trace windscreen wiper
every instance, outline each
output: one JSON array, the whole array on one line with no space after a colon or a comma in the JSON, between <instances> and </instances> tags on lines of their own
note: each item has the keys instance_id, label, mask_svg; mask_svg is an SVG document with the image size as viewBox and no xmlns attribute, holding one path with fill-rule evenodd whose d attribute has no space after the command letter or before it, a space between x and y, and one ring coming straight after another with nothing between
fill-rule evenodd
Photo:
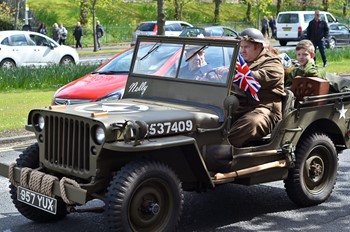
<instances>
[{"instance_id":1,"label":"windscreen wiper","mask_svg":"<svg viewBox=\"0 0 350 232\"><path fill-rule=\"evenodd\" d=\"M205 45L203 46L191 55L190 57L185 60L187 62L201 51L203 51L208 48L208 45Z\"/></svg>"},{"instance_id":2,"label":"windscreen wiper","mask_svg":"<svg viewBox=\"0 0 350 232\"><path fill-rule=\"evenodd\" d=\"M142 60L146 58L146 57L155 51L161 46L157 44L159 43L158 42L156 43L155 43L149 51L142 57L139 59Z\"/></svg>"}]
</instances>

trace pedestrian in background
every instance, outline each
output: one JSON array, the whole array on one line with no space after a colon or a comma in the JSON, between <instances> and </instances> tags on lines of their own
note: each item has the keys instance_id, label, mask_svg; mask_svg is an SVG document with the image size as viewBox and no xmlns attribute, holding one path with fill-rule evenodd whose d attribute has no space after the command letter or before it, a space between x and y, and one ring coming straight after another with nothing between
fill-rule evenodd
<instances>
[{"instance_id":1,"label":"pedestrian in background","mask_svg":"<svg viewBox=\"0 0 350 232\"><path fill-rule=\"evenodd\" d=\"M100 42L102 41L100 41L104 34L104 31L102 25L101 26L100 21L97 21L96 24L96 33L97 41L98 49L101 50L101 46Z\"/></svg>"},{"instance_id":2,"label":"pedestrian in background","mask_svg":"<svg viewBox=\"0 0 350 232\"><path fill-rule=\"evenodd\" d=\"M262 28L261 31L264 37L266 38L266 34L269 38L269 30L267 16L264 16L261 23Z\"/></svg>"},{"instance_id":3,"label":"pedestrian in background","mask_svg":"<svg viewBox=\"0 0 350 232\"><path fill-rule=\"evenodd\" d=\"M275 38L276 34L276 29L275 31L276 27L276 23L273 17L274 16L270 16L269 25L271 32L271 38Z\"/></svg>"},{"instance_id":4,"label":"pedestrian in background","mask_svg":"<svg viewBox=\"0 0 350 232\"><path fill-rule=\"evenodd\" d=\"M75 38L76 42L76 48L77 50L79 46L82 49L81 39L83 35L83 30L81 26L80 22L77 22L77 24L74 30L73 34Z\"/></svg>"},{"instance_id":5,"label":"pedestrian in background","mask_svg":"<svg viewBox=\"0 0 350 232\"><path fill-rule=\"evenodd\" d=\"M315 12L314 19L310 21L308 26L307 29L307 36L309 40L311 40L316 50L317 46L318 48L320 53L323 61L323 67L327 67L328 63L325 52L325 39L328 37L329 33L329 28L327 22L326 22L320 18L320 12L321 11L317 10ZM316 64L316 55L314 58Z\"/></svg>"},{"instance_id":6,"label":"pedestrian in background","mask_svg":"<svg viewBox=\"0 0 350 232\"><path fill-rule=\"evenodd\" d=\"M38 31L40 33L46 35L48 32L46 28L46 27L45 23L41 23L39 28Z\"/></svg>"},{"instance_id":7,"label":"pedestrian in background","mask_svg":"<svg viewBox=\"0 0 350 232\"><path fill-rule=\"evenodd\" d=\"M59 38L59 28L57 23L55 23L53 24L52 33L52 39L57 42L58 42Z\"/></svg>"},{"instance_id":8,"label":"pedestrian in background","mask_svg":"<svg viewBox=\"0 0 350 232\"><path fill-rule=\"evenodd\" d=\"M62 44L65 45L65 40L66 40L68 35L67 32L66 28L63 25L63 23L60 23L60 25L58 33L59 44L62 45Z\"/></svg>"}]
</instances>

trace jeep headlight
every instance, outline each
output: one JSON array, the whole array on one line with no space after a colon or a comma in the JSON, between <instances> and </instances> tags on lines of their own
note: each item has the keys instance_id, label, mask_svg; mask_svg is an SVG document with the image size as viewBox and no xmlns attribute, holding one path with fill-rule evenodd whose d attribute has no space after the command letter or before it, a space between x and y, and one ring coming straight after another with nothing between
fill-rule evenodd
<instances>
[{"instance_id":1,"label":"jeep headlight","mask_svg":"<svg viewBox=\"0 0 350 232\"><path fill-rule=\"evenodd\" d=\"M35 115L33 123L35 128L36 128L37 131L42 131L44 129L45 125L45 120L43 116L39 114Z\"/></svg>"},{"instance_id":2,"label":"jeep headlight","mask_svg":"<svg viewBox=\"0 0 350 232\"><path fill-rule=\"evenodd\" d=\"M38 127L41 129L39 130L43 130L45 125L45 120L43 116L39 116L38 121Z\"/></svg>"},{"instance_id":3,"label":"jeep headlight","mask_svg":"<svg viewBox=\"0 0 350 232\"><path fill-rule=\"evenodd\" d=\"M105 139L105 132L103 128L99 126L97 126L94 131L94 139L96 143L100 145L104 143Z\"/></svg>"}]
</instances>

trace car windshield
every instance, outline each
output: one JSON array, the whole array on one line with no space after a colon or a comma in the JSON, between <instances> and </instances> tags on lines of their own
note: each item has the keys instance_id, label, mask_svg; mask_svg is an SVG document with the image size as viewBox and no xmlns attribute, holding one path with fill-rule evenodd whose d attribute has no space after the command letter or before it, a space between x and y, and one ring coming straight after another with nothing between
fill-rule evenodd
<instances>
[{"instance_id":1,"label":"car windshield","mask_svg":"<svg viewBox=\"0 0 350 232\"><path fill-rule=\"evenodd\" d=\"M231 62L234 49L232 47L212 46L205 44L200 46L179 44L163 43L158 42L154 43L145 42L140 44L140 48L137 53L137 57L133 69L133 73L168 77L171 78L178 78L193 81L198 81L224 83L227 81L228 68ZM206 76L209 72L213 77ZM218 74L219 69L222 73Z\"/></svg>"},{"instance_id":2,"label":"car windshield","mask_svg":"<svg viewBox=\"0 0 350 232\"><path fill-rule=\"evenodd\" d=\"M134 49L133 48L123 53L116 57L106 65L101 68L93 73L107 74L124 73L128 73L129 71L133 53Z\"/></svg>"}]
</instances>

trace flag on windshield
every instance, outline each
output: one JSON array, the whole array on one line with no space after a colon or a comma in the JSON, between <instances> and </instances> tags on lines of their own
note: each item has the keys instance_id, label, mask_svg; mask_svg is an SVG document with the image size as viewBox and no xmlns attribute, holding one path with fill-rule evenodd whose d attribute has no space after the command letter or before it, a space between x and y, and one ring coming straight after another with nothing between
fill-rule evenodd
<instances>
[{"instance_id":1,"label":"flag on windshield","mask_svg":"<svg viewBox=\"0 0 350 232\"><path fill-rule=\"evenodd\" d=\"M236 64L236 73L233 81L237 86L238 84L239 88L250 93L253 98L257 101L259 101L259 99L257 93L261 87L259 83L254 77L251 71L240 53Z\"/></svg>"}]
</instances>

